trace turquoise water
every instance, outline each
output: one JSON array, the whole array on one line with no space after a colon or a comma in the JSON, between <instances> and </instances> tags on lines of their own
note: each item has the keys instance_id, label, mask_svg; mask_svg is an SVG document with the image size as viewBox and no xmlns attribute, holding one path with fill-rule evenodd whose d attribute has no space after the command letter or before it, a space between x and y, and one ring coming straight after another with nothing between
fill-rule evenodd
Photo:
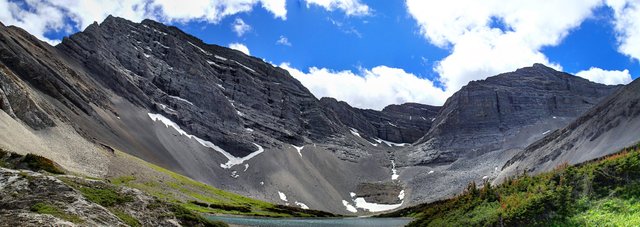
<instances>
[{"instance_id":1,"label":"turquoise water","mask_svg":"<svg viewBox=\"0 0 640 227\"><path fill-rule=\"evenodd\" d=\"M316 227L332 227L336 226L347 227L399 227L407 224L413 219L405 218L326 218L322 219L302 218L265 218L243 217L217 216L209 216L209 220L217 220L225 222L229 224L248 226L273 227L291 227L295 226Z\"/></svg>"}]
</instances>

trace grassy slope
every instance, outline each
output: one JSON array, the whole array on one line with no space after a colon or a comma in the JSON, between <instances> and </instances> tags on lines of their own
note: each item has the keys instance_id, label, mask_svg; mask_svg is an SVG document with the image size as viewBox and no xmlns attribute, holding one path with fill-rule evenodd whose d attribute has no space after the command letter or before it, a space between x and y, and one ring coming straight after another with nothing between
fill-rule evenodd
<instances>
[{"instance_id":1,"label":"grassy slope","mask_svg":"<svg viewBox=\"0 0 640 227\"><path fill-rule=\"evenodd\" d=\"M147 176L125 175L116 176L109 179L112 183L138 189L163 200L179 204L186 209L203 213L254 216L279 217L332 217L336 215L326 212L311 210L305 210L295 207L290 207L277 205L231 193L194 180L124 153L116 151L116 155L136 163L137 166L146 168L156 173L161 178L156 178Z\"/></svg>"},{"instance_id":2,"label":"grassy slope","mask_svg":"<svg viewBox=\"0 0 640 227\"><path fill-rule=\"evenodd\" d=\"M417 219L409 226L497 226L501 225L578 226L599 226L604 225L627 226L640 226L640 150L638 144L613 155L575 166L562 165L552 171L534 176L525 174L506 180L503 184L494 187L485 182L486 187L478 188L472 182L467 188L464 193L453 198L432 203L404 209L384 216L409 216Z\"/></svg>"}]
</instances>

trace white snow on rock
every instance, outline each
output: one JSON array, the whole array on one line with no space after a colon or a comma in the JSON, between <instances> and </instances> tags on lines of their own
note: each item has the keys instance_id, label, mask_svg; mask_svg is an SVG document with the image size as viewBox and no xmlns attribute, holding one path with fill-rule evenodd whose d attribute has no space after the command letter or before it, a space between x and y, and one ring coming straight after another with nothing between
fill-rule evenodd
<instances>
[{"instance_id":1,"label":"white snow on rock","mask_svg":"<svg viewBox=\"0 0 640 227\"><path fill-rule=\"evenodd\" d=\"M248 132L253 132L254 130L250 128L246 128L244 129Z\"/></svg>"},{"instance_id":2,"label":"white snow on rock","mask_svg":"<svg viewBox=\"0 0 640 227\"><path fill-rule=\"evenodd\" d=\"M216 55L214 55L215 58L223 61L227 61L229 59Z\"/></svg>"},{"instance_id":3,"label":"white snow on rock","mask_svg":"<svg viewBox=\"0 0 640 227\"><path fill-rule=\"evenodd\" d=\"M217 86L224 90L225 90L227 89L220 84L216 84Z\"/></svg>"},{"instance_id":4,"label":"white snow on rock","mask_svg":"<svg viewBox=\"0 0 640 227\"><path fill-rule=\"evenodd\" d=\"M248 162L246 165L245 163L245 167L243 172L246 172L248 170L249 166Z\"/></svg>"},{"instance_id":5,"label":"white snow on rock","mask_svg":"<svg viewBox=\"0 0 640 227\"><path fill-rule=\"evenodd\" d=\"M305 209L309 209L309 207L305 204L301 202L295 201L294 203L298 206L302 207L300 208L307 210Z\"/></svg>"},{"instance_id":6,"label":"white snow on rock","mask_svg":"<svg viewBox=\"0 0 640 227\"><path fill-rule=\"evenodd\" d=\"M396 127L398 126L390 122L388 122L388 124L394 127Z\"/></svg>"},{"instance_id":7,"label":"white snow on rock","mask_svg":"<svg viewBox=\"0 0 640 227\"><path fill-rule=\"evenodd\" d=\"M302 156L301 151L304 147L305 146L300 146L300 147L293 145L291 146L294 147L297 151L300 156L301 158Z\"/></svg>"},{"instance_id":8,"label":"white snow on rock","mask_svg":"<svg viewBox=\"0 0 640 227\"><path fill-rule=\"evenodd\" d=\"M350 196L353 198L354 197L356 197L356 193L352 192L350 192Z\"/></svg>"},{"instance_id":9,"label":"white snow on rock","mask_svg":"<svg viewBox=\"0 0 640 227\"><path fill-rule=\"evenodd\" d=\"M150 58L151 56L151 55L144 53L142 54L146 57L144 58Z\"/></svg>"},{"instance_id":10,"label":"white snow on rock","mask_svg":"<svg viewBox=\"0 0 640 227\"><path fill-rule=\"evenodd\" d=\"M554 116L553 115L553 119L556 119L558 117Z\"/></svg>"},{"instance_id":11,"label":"white snow on rock","mask_svg":"<svg viewBox=\"0 0 640 227\"><path fill-rule=\"evenodd\" d=\"M201 139L196 136L189 134L180 128L177 124L173 122L169 119L159 114L148 113L149 117L154 121L161 121L167 127L172 127L177 130L179 134L183 135L191 139L195 139L199 143L205 147L211 148L225 156L229 160L224 164L220 164L221 167L227 169L231 168L233 166L241 164L246 161L247 161L265 151L259 144L253 143L258 149L246 156L241 158L234 156L212 143L212 142Z\"/></svg>"},{"instance_id":12,"label":"white snow on rock","mask_svg":"<svg viewBox=\"0 0 640 227\"><path fill-rule=\"evenodd\" d=\"M228 162L224 164L220 164L222 168L230 168L235 165L241 164L246 161L247 161L256 156L264 151L263 147L255 143L253 143L257 148L258 146L258 150L253 152L246 156L241 158L238 158L232 155L221 149L219 149L225 152L223 153L221 152L224 156L228 158Z\"/></svg>"},{"instance_id":13,"label":"white snow on rock","mask_svg":"<svg viewBox=\"0 0 640 227\"><path fill-rule=\"evenodd\" d=\"M261 180L260 185L264 185L264 182L262 181Z\"/></svg>"},{"instance_id":14,"label":"white snow on rock","mask_svg":"<svg viewBox=\"0 0 640 227\"><path fill-rule=\"evenodd\" d=\"M256 73L256 72L255 70L244 65L234 60L233 61L242 67L254 73Z\"/></svg>"},{"instance_id":15,"label":"white snow on rock","mask_svg":"<svg viewBox=\"0 0 640 227\"><path fill-rule=\"evenodd\" d=\"M488 176L483 176L482 178L483 180L487 180L488 178Z\"/></svg>"},{"instance_id":16,"label":"white snow on rock","mask_svg":"<svg viewBox=\"0 0 640 227\"><path fill-rule=\"evenodd\" d=\"M200 47L190 42L187 43L189 44L197 49L203 53L207 55L211 55L212 54L206 51Z\"/></svg>"},{"instance_id":17,"label":"white snow on rock","mask_svg":"<svg viewBox=\"0 0 640 227\"><path fill-rule=\"evenodd\" d=\"M170 49L171 48L157 41L153 41L153 42L166 49Z\"/></svg>"},{"instance_id":18,"label":"white snow on rock","mask_svg":"<svg viewBox=\"0 0 640 227\"><path fill-rule=\"evenodd\" d=\"M397 146L399 147L403 147L409 145L406 143L396 143L384 140L379 138L372 139L380 144L383 143L387 145L389 147Z\"/></svg>"},{"instance_id":19,"label":"white snow on rock","mask_svg":"<svg viewBox=\"0 0 640 227\"><path fill-rule=\"evenodd\" d=\"M239 111L238 111L237 110L237 114L242 117L245 115L241 112Z\"/></svg>"},{"instance_id":20,"label":"white snow on rock","mask_svg":"<svg viewBox=\"0 0 640 227\"><path fill-rule=\"evenodd\" d=\"M359 130L353 129L355 128L350 128L351 135L352 134L355 136L360 137L362 138L358 131Z\"/></svg>"},{"instance_id":21,"label":"white snow on rock","mask_svg":"<svg viewBox=\"0 0 640 227\"><path fill-rule=\"evenodd\" d=\"M346 210L350 212L355 213L357 212L357 209L355 207L345 200L342 200L342 204L345 206Z\"/></svg>"},{"instance_id":22,"label":"white snow on rock","mask_svg":"<svg viewBox=\"0 0 640 227\"><path fill-rule=\"evenodd\" d=\"M232 171L231 176L233 178L238 178L239 176L237 173L237 171Z\"/></svg>"},{"instance_id":23,"label":"white snow on rock","mask_svg":"<svg viewBox=\"0 0 640 227\"><path fill-rule=\"evenodd\" d=\"M360 197L354 200L357 208L359 208L367 210L371 212L379 212L391 210L399 208L403 203L404 201L398 204L383 204L371 203L367 202L364 198Z\"/></svg>"},{"instance_id":24,"label":"white snow on rock","mask_svg":"<svg viewBox=\"0 0 640 227\"><path fill-rule=\"evenodd\" d=\"M548 134L551 130L548 130L544 132L541 134L544 135Z\"/></svg>"},{"instance_id":25,"label":"white snow on rock","mask_svg":"<svg viewBox=\"0 0 640 227\"><path fill-rule=\"evenodd\" d=\"M399 176L397 173L397 171L395 167L395 163L394 160L391 160L392 166L392 177L391 175L392 180L397 180Z\"/></svg>"},{"instance_id":26,"label":"white snow on rock","mask_svg":"<svg viewBox=\"0 0 640 227\"><path fill-rule=\"evenodd\" d=\"M429 174L433 174L435 172L432 170L427 173Z\"/></svg>"},{"instance_id":27,"label":"white snow on rock","mask_svg":"<svg viewBox=\"0 0 640 227\"><path fill-rule=\"evenodd\" d=\"M287 198L285 194L279 191L278 192L280 199L286 202L287 202Z\"/></svg>"},{"instance_id":28,"label":"white snow on rock","mask_svg":"<svg viewBox=\"0 0 640 227\"><path fill-rule=\"evenodd\" d=\"M195 105L193 103L185 99L178 96L173 96L169 95L169 97L170 97L177 100L185 102L191 105Z\"/></svg>"},{"instance_id":29,"label":"white snow on rock","mask_svg":"<svg viewBox=\"0 0 640 227\"><path fill-rule=\"evenodd\" d=\"M228 69L228 67L222 66L212 61L207 60L207 63L210 65L212 65L218 68L224 69ZM222 85L217 84L220 86Z\"/></svg>"},{"instance_id":30,"label":"white snow on rock","mask_svg":"<svg viewBox=\"0 0 640 227\"><path fill-rule=\"evenodd\" d=\"M398 196L398 197L400 200L404 200L405 195L404 190L401 190Z\"/></svg>"}]
</instances>

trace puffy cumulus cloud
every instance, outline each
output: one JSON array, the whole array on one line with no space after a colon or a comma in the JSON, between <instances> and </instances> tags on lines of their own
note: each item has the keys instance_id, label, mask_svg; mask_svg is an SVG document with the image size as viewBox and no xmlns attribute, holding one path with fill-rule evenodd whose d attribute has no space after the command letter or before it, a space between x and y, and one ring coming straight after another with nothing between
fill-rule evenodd
<instances>
[{"instance_id":1,"label":"puffy cumulus cloud","mask_svg":"<svg viewBox=\"0 0 640 227\"><path fill-rule=\"evenodd\" d=\"M95 21L102 21L109 15L119 16L134 21L140 21L145 18L155 19L164 22L206 21L212 23L217 23L225 17L252 10L256 5L260 5L277 18L286 19L286 0L190 0L187 4L181 1L169 0L27 0L19 3L6 0L0 0L0 20L5 24L19 26L41 39L54 44L60 41L45 39L44 33L55 31L70 31L74 29L82 30ZM75 27L71 27L69 21L72 21Z\"/></svg>"},{"instance_id":2,"label":"puffy cumulus cloud","mask_svg":"<svg viewBox=\"0 0 640 227\"><path fill-rule=\"evenodd\" d=\"M549 65L557 69L562 69L559 65L553 63L540 51L544 46L557 46L569 32L592 14L592 10L602 4L602 0L581 0L547 1L530 0L512 1L490 0L483 1L469 0L446 1L430 0L406 0L406 6L409 13L418 24L421 33L428 41L437 46L451 50L451 54L436 63L434 69L439 75L438 80L443 83L447 91L454 91L471 81L485 78L500 73L514 70L537 62Z\"/></svg>"},{"instance_id":3,"label":"puffy cumulus cloud","mask_svg":"<svg viewBox=\"0 0 640 227\"><path fill-rule=\"evenodd\" d=\"M250 25L246 24L241 18L236 18L232 24L232 28L233 30L237 35L239 37L243 36L246 32L248 32L252 29Z\"/></svg>"},{"instance_id":4,"label":"puffy cumulus cloud","mask_svg":"<svg viewBox=\"0 0 640 227\"><path fill-rule=\"evenodd\" d=\"M281 35L279 39L276 42L276 44L281 45L288 46L292 46L292 45L289 41L287 37Z\"/></svg>"},{"instance_id":5,"label":"puffy cumulus cloud","mask_svg":"<svg viewBox=\"0 0 640 227\"><path fill-rule=\"evenodd\" d=\"M610 85L627 84L631 82L632 78L628 70L619 71L617 70L604 70L596 67L592 67L588 70L580 71L575 75L589 80L595 82Z\"/></svg>"},{"instance_id":6,"label":"puffy cumulus cloud","mask_svg":"<svg viewBox=\"0 0 640 227\"><path fill-rule=\"evenodd\" d=\"M361 16L370 15L371 11L370 7L359 0L305 0L308 8L312 5L316 5L324 8L329 11L337 10L336 9L344 11L346 15L351 16Z\"/></svg>"},{"instance_id":7,"label":"puffy cumulus cloud","mask_svg":"<svg viewBox=\"0 0 640 227\"><path fill-rule=\"evenodd\" d=\"M250 52L247 46L243 44L239 43L230 43L229 46L229 48L240 51L247 55L250 55Z\"/></svg>"},{"instance_id":8,"label":"puffy cumulus cloud","mask_svg":"<svg viewBox=\"0 0 640 227\"><path fill-rule=\"evenodd\" d=\"M433 82L427 79L418 77L401 69L384 66L378 66L371 69L363 69L357 74L351 71L334 71L324 68L311 67L306 73L298 69L292 68L288 63L284 63L279 66L289 71L292 76L297 79L317 97L332 97L346 102L355 107L380 110L390 104L399 104L407 102L414 102L435 105L442 105L448 96L443 90L435 86Z\"/></svg>"},{"instance_id":9,"label":"puffy cumulus cloud","mask_svg":"<svg viewBox=\"0 0 640 227\"><path fill-rule=\"evenodd\" d=\"M634 0L607 0L607 4L614 10L614 27L617 34L617 39L619 43L618 51L637 60L640 60L640 1Z\"/></svg>"}]
</instances>

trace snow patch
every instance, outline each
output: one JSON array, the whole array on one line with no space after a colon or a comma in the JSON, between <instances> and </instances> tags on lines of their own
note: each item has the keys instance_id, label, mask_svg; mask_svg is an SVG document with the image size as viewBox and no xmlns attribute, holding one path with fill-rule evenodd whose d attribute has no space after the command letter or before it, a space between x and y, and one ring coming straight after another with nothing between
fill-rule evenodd
<instances>
[{"instance_id":1,"label":"snow patch","mask_svg":"<svg viewBox=\"0 0 640 227\"><path fill-rule=\"evenodd\" d=\"M250 128L246 128L244 129L248 132L254 132L254 130Z\"/></svg>"},{"instance_id":2,"label":"snow patch","mask_svg":"<svg viewBox=\"0 0 640 227\"><path fill-rule=\"evenodd\" d=\"M157 41L152 41L155 43L162 47L163 48L168 49L171 48L167 46L162 44L163 43L161 43Z\"/></svg>"},{"instance_id":3,"label":"snow patch","mask_svg":"<svg viewBox=\"0 0 640 227\"><path fill-rule=\"evenodd\" d=\"M189 44L197 49L203 53L207 55L211 55L212 54L206 51L200 47L190 42L187 43Z\"/></svg>"},{"instance_id":4,"label":"snow patch","mask_svg":"<svg viewBox=\"0 0 640 227\"><path fill-rule=\"evenodd\" d=\"M228 67L222 66L212 61L207 60L207 63L210 65L212 65L218 68L224 69L228 69Z\"/></svg>"},{"instance_id":5,"label":"snow patch","mask_svg":"<svg viewBox=\"0 0 640 227\"><path fill-rule=\"evenodd\" d=\"M394 160L391 160L392 166L392 177L391 175L392 180L397 180L399 176L397 173L397 171L395 167L395 163Z\"/></svg>"},{"instance_id":6,"label":"snow patch","mask_svg":"<svg viewBox=\"0 0 640 227\"><path fill-rule=\"evenodd\" d=\"M400 200L404 200L405 195L404 190L401 190L398 196L398 197Z\"/></svg>"},{"instance_id":7,"label":"snow patch","mask_svg":"<svg viewBox=\"0 0 640 227\"><path fill-rule=\"evenodd\" d=\"M216 55L214 55L215 58L223 61L227 61L229 59Z\"/></svg>"},{"instance_id":8,"label":"snow patch","mask_svg":"<svg viewBox=\"0 0 640 227\"><path fill-rule=\"evenodd\" d=\"M151 55L144 53L143 54L145 58L150 58L151 56Z\"/></svg>"},{"instance_id":9,"label":"snow patch","mask_svg":"<svg viewBox=\"0 0 640 227\"><path fill-rule=\"evenodd\" d=\"M427 173L429 174L433 174L435 172L432 170Z\"/></svg>"},{"instance_id":10,"label":"snow patch","mask_svg":"<svg viewBox=\"0 0 640 227\"><path fill-rule=\"evenodd\" d=\"M358 131L359 130L353 129L355 128L350 128L351 135L352 134L355 136L360 137L362 138Z\"/></svg>"},{"instance_id":11,"label":"snow patch","mask_svg":"<svg viewBox=\"0 0 640 227\"><path fill-rule=\"evenodd\" d=\"M558 117L554 116L551 118L555 119Z\"/></svg>"},{"instance_id":12,"label":"snow patch","mask_svg":"<svg viewBox=\"0 0 640 227\"><path fill-rule=\"evenodd\" d=\"M296 201L294 203L299 206L303 209L309 209L309 208L306 204Z\"/></svg>"},{"instance_id":13,"label":"snow patch","mask_svg":"<svg viewBox=\"0 0 640 227\"><path fill-rule=\"evenodd\" d=\"M248 162L247 164L244 165L245 167L243 171L244 172L246 172L248 170L249 166Z\"/></svg>"},{"instance_id":14,"label":"snow patch","mask_svg":"<svg viewBox=\"0 0 640 227\"><path fill-rule=\"evenodd\" d=\"M396 127L398 126L390 122L388 122L388 124L394 127Z\"/></svg>"},{"instance_id":15,"label":"snow patch","mask_svg":"<svg viewBox=\"0 0 640 227\"><path fill-rule=\"evenodd\" d=\"M264 182L262 181L261 180L260 185L264 185Z\"/></svg>"},{"instance_id":16,"label":"snow patch","mask_svg":"<svg viewBox=\"0 0 640 227\"><path fill-rule=\"evenodd\" d=\"M223 90L225 90L227 89L220 84L216 84L217 86Z\"/></svg>"},{"instance_id":17,"label":"snow patch","mask_svg":"<svg viewBox=\"0 0 640 227\"><path fill-rule=\"evenodd\" d=\"M304 147L305 146L300 146L300 147L293 145L292 145L297 151L301 158L302 156L301 151Z\"/></svg>"},{"instance_id":18,"label":"snow patch","mask_svg":"<svg viewBox=\"0 0 640 227\"><path fill-rule=\"evenodd\" d=\"M406 143L396 143L388 141L381 139L378 138L374 139L376 142L380 143L384 143L388 146L391 147L395 146L402 147L409 145Z\"/></svg>"},{"instance_id":19,"label":"snow patch","mask_svg":"<svg viewBox=\"0 0 640 227\"><path fill-rule=\"evenodd\" d=\"M231 176L233 178L238 178L239 176L237 173L237 171L232 171Z\"/></svg>"},{"instance_id":20,"label":"snow patch","mask_svg":"<svg viewBox=\"0 0 640 227\"><path fill-rule=\"evenodd\" d=\"M484 176L483 175L482 180L487 180L488 178L488 176Z\"/></svg>"},{"instance_id":21,"label":"snow patch","mask_svg":"<svg viewBox=\"0 0 640 227\"><path fill-rule=\"evenodd\" d=\"M287 202L287 198L285 194L279 191L278 192L280 199L286 202Z\"/></svg>"},{"instance_id":22,"label":"snow patch","mask_svg":"<svg viewBox=\"0 0 640 227\"><path fill-rule=\"evenodd\" d=\"M544 135L548 134L551 130L548 130L544 132L541 134Z\"/></svg>"},{"instance_id":23,"label":"snow patch","mask_svg":"<svg viewBox=\"0 0 640 227\"><path fill-rule=\"evenodd\" d=\"M185 102L191 105L195 105L193 103L183 98L176 96L172 96L170 95L168 96L174 99Z\"/></svg>"},{"instance_id":24,"label":"snow patch","mask_svg":"<svg viewBox=\"0 0 640 227\"><path fill-rule=\"evenodd\" d=\"M256 72L255 70L244 65L234 60L233 61L242 67L254 73L256 73Z\"/></svg>"},{"instance_id":25,"label":"snow patch","mask_svg":"<svg viewBox=\"0 0 640 227\"><path fill-rule=\"evenodd\" d=\"M405 201L403 201L399 204L383 204L371 203L367 202L364 198L360 197L354 200L357 208L361 208L367 210L371 212L379 212L391 210L399 208L403 203Z\"/></svg>"},{"instance_id":26,"label":"snow patch","mask_svg":"<svg viewBox=\"0 0 640 227\"><path fill-rule=\"evenodd\" d=\"M350 192L350 196L353 198L354 197L356 197L356 193L352 192Z\"/></svg>"},{"instance_id":27,"label":"snow patch","mask_svg":"<svg viewBox=\"0 0 640 227\"><path fill-rule=\"evenodd\" d=\"M238 111L236 111L239 116L241 117L245 116L244 115L242 112Z\"/></svg>"},{"instance_id":28,"label":"snow patch","mask_svg":"<svg viewBox=\"0 0 640 227\"><path fill-rule=\"evenodd\" d=\"M193 135L189 134L180 128L177 124L173 122L169 119L159 114L148 113L149 117L154 121L161 121L167 127L172 127L177 130L180 135L184 135L190 139L194 139L203 146L206 147L211 148L225 156L229 160L224 164L219 164L223 168L228 169L236 165L242 164L243 162L247 161L265 151L264 150L263 147L255 143L253 143L258 149L246 156L241 158L234 156L209 141L204 140Z\"/></svg>"},{"instance_id":29,"label":"snow patch","mask_svg":"<svg viewBox=\"0 0 640 227\"><path fill-rule=\"evenodd\" d=\"M355 213L357 212L357 209L355 207L345 200L342 200L342 204L345 206L346 210L350 212Z\"/></svg>"}]
</instances>

